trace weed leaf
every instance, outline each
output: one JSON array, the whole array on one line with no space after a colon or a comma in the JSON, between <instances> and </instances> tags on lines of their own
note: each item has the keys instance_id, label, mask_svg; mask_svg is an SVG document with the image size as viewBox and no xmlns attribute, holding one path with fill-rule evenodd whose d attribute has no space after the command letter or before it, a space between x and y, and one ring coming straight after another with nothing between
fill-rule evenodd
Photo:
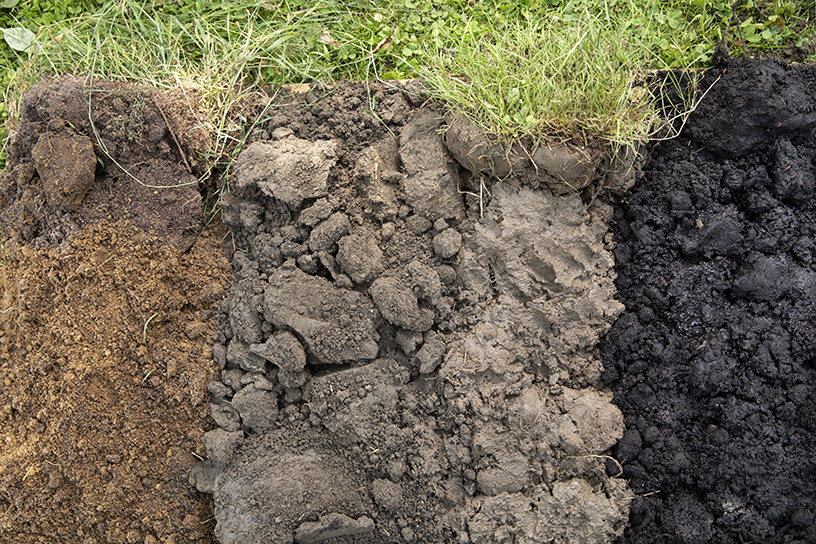
<instances>
[{"instance_id":1,"label":"weed leaf","mask_svg":"<svg viewBox=\"0 0 816 544\"><path fill-rule=\"evenodd\" d=\"M15 27L13 28L3 29L3 36L7 44L13 49L17 51L26 51L34 45L35 34L23 27Z\"/></svg>"}]
</instances>

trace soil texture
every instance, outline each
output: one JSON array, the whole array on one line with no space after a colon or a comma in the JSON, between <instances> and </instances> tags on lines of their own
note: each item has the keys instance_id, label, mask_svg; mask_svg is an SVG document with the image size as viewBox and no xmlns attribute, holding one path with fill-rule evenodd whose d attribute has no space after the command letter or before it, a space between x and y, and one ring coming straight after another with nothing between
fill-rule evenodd
<instances>
[{"instance_id":1,"label":"soil texture","mask_svg":"<svg viewBox=\"0 0 816 544\"><path fill-rule=\"evenodd\" d=\"M1 218L8 237L34 243L36 247L57 245L87 224L105 220L109 222L126 219L135 226L183 250L191 247L205 220L197 179L199 167L194 159L208 145L207 134L198 118L196 89L181 87L172 92L158 92L112 82L86 81L64 77L53 82L33 87L22 100L19 125L9 142L2 184Z\"/></svg>"},{"instance_id":2,"label":"soil texture","mask_svg":"<svg viewBox=\"0 0 816 544\"><path fill-rule=\"evenodd\" d=\"M187 475L196 455L203 456L202 435L210 426L206 386L216 373L210 346L216 325L215 310L229 290L229 266L220 249L223 234L203 230L205 217L196 181L179 153L179 142L189 154L196 134L184 128L196 110L183 94L155 93L118 85L65 78L36 86L25 96L19 129L9 148L7 169L0 177L2 223L5 235L0 261L0 442L0 542L129 543L213 542L212 501L188 485Z\"/></svg>"},{"instance_id":3,"label":"soil texture","mask_svg":"<svg viewBox=\"0 0 816 544\"><path fill-rule=\"evenodd\" d=\"M816 213L814 164L816 105L812 89L816 79L815 66L785 66L772 61L731 60L728 65L708 73L701 86L715 85L690 120L682 137L655 146L650 164L631 193L615 207L614 219L618 295L627 308L609 333L604 348L604 380L615 388L615 402L625 414L626 431L616 448L616 457L636 498L631 505L630 525L618 543L797 543L816 542L816 388L816 263L814 256Z\"/></svg>"},{"instance_id":4,"label":"soil texture","mask_svg":"<svg viewBox=\"0 0 816 544\"><path fill-rule=\"evenodd\" d=\"M222 217L234 236L234 289L221 308L219 337L212 353L222 369L221 379L210 384L212 416L220 427L203 436L208 458L192 475L197 488L214 494L217 539L222 543L361 542L607 542L621 533L628 518L630 493L606 453L623 434L622 416L602 387L598 342L624 307L615 300L613 260L608 248L611 207L597 202L588 209L574 191L561 195L509 180L498 184L475 176L451 158L443 138L444 115L413 85L350 84L275 97L261 137L241 153L230 181L231 196L223 198Z\"/></svg>"},{"instance_id":5,"label":"soil texture","mask_svg":"<svg viewBox=\"0 0 816 544\"><path fill-rule=\"evenodd\" d=\"M816 261L816 138L816 67L727 58L701 82L711 89L678 138L652 146L650 162L628 151L614 170L592 150L556 147L504 155L428 99L419 83L320 84L277 92L260 110L246 113L254 126L220 196L222 227L206 229L195 158L208 143L192 86L165 93L66 77L34 87L26 97L0 181L0 219L4 233L0 268L0 542L133 543L551 543L816 543Z\"/></svg>"}]
</instances>

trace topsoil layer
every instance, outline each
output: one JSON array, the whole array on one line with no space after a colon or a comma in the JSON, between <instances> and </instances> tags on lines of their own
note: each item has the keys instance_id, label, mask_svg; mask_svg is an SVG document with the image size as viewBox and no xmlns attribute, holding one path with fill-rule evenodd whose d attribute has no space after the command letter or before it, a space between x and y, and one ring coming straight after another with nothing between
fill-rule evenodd
<instances>
[{"instance_id":1,"label":"topsoil layer","mask_svg":"<svg viewBox=\"0 0 816 544\"><path fill-rule=\"evenodd\" d=\"M274 96L262 113L248 112L258 122L222 196L224 230L205 230L194 153L203 144L193 88L162 94L65 78L31 90L0 186L4 242L0 272L0 441L0 541L105 543L402 542L815 542L816 452L814 210L814 68L735 60L707 75L702 88L713 87L680 138L655 145L633 191L614 203L592 198L600 183L626 187L619 173L605 177L603 157L581 172L587 200L552 183L575 174L587 150L552 151L541 179L535 158L516 157L508 169L526 172L497 183L466 159L466 130L443 132L448 119L415 85L345 84Z\"/></svg>"},{"instance_id":2,"label":"topsoil layer","mask_svg":"<svg viewBox=\"0 0 816 544\"><path fill-rule=\"evenodd\" d=\"M191 154L197 140L194 90L161 95L119 86L67 78L34 87L24 98L20 126L8 149L8 166L0 178L0 213L5 237L0 258L0 503L0 541L12 543L44 542L93 543L212 542L212 502L187 484L188 470L198 455L203 456L202 435L210 424L206 386L215 375L211 346L216 310L229 288L229 263L220 253L222 233L203 231L205 217L195 178L179 153L178 142Z\"/></svg>"}]
</instances>

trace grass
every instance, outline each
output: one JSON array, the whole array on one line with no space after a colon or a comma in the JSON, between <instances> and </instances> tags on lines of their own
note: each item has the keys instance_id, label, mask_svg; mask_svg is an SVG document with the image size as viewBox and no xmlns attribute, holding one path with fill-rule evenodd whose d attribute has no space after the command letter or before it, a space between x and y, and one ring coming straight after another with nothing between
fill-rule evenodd
<instances>
[{"instance_id":1,"label":"grass","mask_svg":"<svg viewBox=\"0 0 816 544\"><path fill-rule=\"evenodd\" d=\"M478 122L488 132L504 140L531 139L535 141L602 138L616 144L649 138L655 127L656 110L643 84L650 70L666 68L688 70L707 66L717 41L724 40L734 54L778 51L788 45L804 45L814 34L815 1L622 0L480 0L362 0L309 2L302 0L135 1L131 0L11 0L12 8L0 9L0 26L32 37L31 47L19 52L0 40L0 83L5 89L0 118L12 124L19 114L19 100L26 88L44 75L64 74L136 82L158 89L194 83L202 90L203 120L212 135L210 148L202 159L214 168L227 168L249 134L240 112L265 100L257 86L320 80L426 77L441 99Z\"/></svg>"},{"instance_id":2,"label":"grass","mask_svg":"<svg viewBox=\"0 0 816 544\"><path fill-rule=\"evenodd\" d=\"M647 93L643 71L653 56L643 45L633 40L631 28L615 27L586 10L574 17L559 16L531 21L517 21L490 32L467 31L460 35L455 47L436 50L422 74L435 90L437 96L474 120L487 132L512 142L529 138L536 144L543 140L584 140L599 137L618 143L630 143L648 138L656 116L656 110Z\"/></svg>"},{"instance_id":3,"label":"grass","mask_svg":"<svg viewBox=\"0 0 816 544\"><path fill-rule=\"evenodd\" d=\"M660 117L667 113L647 90L657 70L677 70L687 73L707 65L717 42L724 39L736 53L793 43L803 45L808 40L803 34L793 34L785 20L795 18L794 4L774 2L774 15L766 15L767 24L753 23L754 2L730 4L706 2L642 2L632 1L569 2L544 17L529 16L487 28L479 24L466 25L463 31L450 35L433 52L421 73L441 99L474 121L484 131L509 144L524 140L533 142L605 140L615 149L651 139L667 125ZM684 86L669 71L663 84L674 85L685 98L683 105L668 115L683 118L694 108L699 97L696 85ZM743 7L742 19L737 14L736 5Z\"/></svg>"},{"instance_id":4,"label":"grass","mask_svg":"<svg viewBox=\"0 0 816 544\"><path fill-rule=\"evenodd\" d=\"M41 29L37 39L42 46L10 79L5 101L12 119L18 115L18 100L25 88L44 74L72 73L92 78L137 82L153 88L169 88L193 82L203 90L204 118L212 121L213 144L209 157L220 157L235 142L240 141L241 121L237 115L244 105L260 97L256 91L242 90L246 82L259 82L268 67L275 66L284 79L312 78L318 74L302 63L298 67L303 73L297 74L283 63L300 35L298 25L320 24L320 18L309 11L288 14L280 24L258 26L267 14L263 2L224 3L224 10L208 10L200 17L193 18L158 12L138 2L127 0L119 2L109 2L94 14L53 24Z\"/></svg>"}]
</instances>

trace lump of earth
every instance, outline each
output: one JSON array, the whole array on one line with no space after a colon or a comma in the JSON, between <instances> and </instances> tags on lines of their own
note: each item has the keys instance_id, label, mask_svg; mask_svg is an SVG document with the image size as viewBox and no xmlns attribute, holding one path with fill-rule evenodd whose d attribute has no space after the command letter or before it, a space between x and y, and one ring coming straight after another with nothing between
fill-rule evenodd
<instances>
[{"instance_id":1,"label":"lump of earth","mask_svg":"<svg viewBox=\"0 0 816 544\"><path fill-rule=\"evenodd\" d=\"M271 142L255 142L246 147L240 154L235 171L235 188L238 192L245 191L254 186L259 188L265 194L273 197L287 204L291 209L297 209L304 200L326 196L329 180L337 160L337 144L333 141L320 140L313 142L290 136L284 139Z\"/></svg>"},{"instance_id":2,"label":"lump of earth","mask_svg":"<svg viewBox=\"0 0 816 544\"><path fill-rule=\"evenodd\" d=\"M222 402L214 402L210 403L210 412L213 419L220 428L228 432L233 432L241 430L240 417L237 411L232 406L221 401Z\"/></svg>"},{"instance_id":3,"label":"lump of earth","mask_svg":"<svg viewBox=\"0 0 816 544\"><path fill-rule=\"evenodd\" d=\"M393 184L401 182L405 176L398 171L397 158L397 140L392 137L368 148L361 152L354 172L354 178L357 189L363 197L367 198L372 210L380 221L385 222L394 220L398 214L399 206L396 199L396 193Z\"/></svg>"},{"instance_id":4,"label":"lump of earth","mask_svg":"<svg viewBox=\"0 0 816 544\"><path fill-rule=\"evenodd\" d=\"M376 280L369 289L372 299L385 319L394 325L411 331L422 332L430 329L434 321L434 314L430 309L419 306L416 296L411 289L403 285L398 279L390 277L383 277Z\"/></svg>"},{"instance_id":5,"label":"lump of earth","mask_svg":"<svg viewBox=\"0 0 816 544\"><path fill-rule=\"evenodd\" d=\"M422 111L409 124L404 127L400 138L399 157L407 175L402 183L402 191L408 204L413 208L414 212L433 222L439 218L461 220L464 216L464 210L458 190L459 178L457 170L450 159L438 130L442 120L435 111Z\"/></svg>"},{"instance_id":6,"label":"lump of earth","mask_svg":"<svg viewBox=\"0 0 816 544\"><path fill-rule=\"evenodd\" d=\"M520 158L511 155L499 144L495 142L490 142L476 126L464 116L447 116L448 127L445 133L445 143L452 156L464 167L476 175L491 175L498 179L505 178L513 172L515 164Z\"/></svg>"},{"instance_id":7,"label":"lump of earth","mask_svg":"<svg viewBox=\"0 0 816 544\"><path fill-rule=\"evenodd\" d=\"M544 173L552 178L551 184L555 183L556 187L563 190L563 186L576 191L585 188L596 176L596 164L599 160L583 148L561 144L542 145L534 149L531 155L531 159L540 175Z\"/></svg>"},{"instance_id":8,"label":"lump of earth","mask_svg":"<svg viewBox=\"0 0 816 544\"><path fill-rule=\"evenodd\" d=\"M365 515L356 520L342 514L336 513L332 513L320 518L318 522L307 522L298 527L295 533L295 541L299 544L311 544L334 538L372 533L374 529L374 521Z\"/></svg>"},{"instance_id":9,"label":"lump of earth","mask_svg":"<svg viewBox=\"0 0 816 544\"><path fill-rule=\"evenodd\" d=\"M379 505L389 510L396 510L403 502L404 498L403 491L399 484L387 479L376 479L372 484L371 492L374 499Z\"/></svg>"},{"instance_id":10,"label":"lump of earth","mask_svg":"<svg viewBox=\"0 0 816 544\"><path fill-rule=\"evenodd\" d=\"M227 361L247 372L264 372L266 365L266 360L254 353L250 349L250 345L243 343L234 338L227 347L226 356Z\"/></svg>"},{"instance_id":11,"label":"lump of earth","mask_svg":"<svg viewBox=\"0 0 816 544\"><path fill-rule=\"evenodd\" d=\"M65 128L62 132L54 133L47 132L42 134L37 143L32 149L32 155L37 172L40 177L48 204L56 210L74 211L78 208L94 181L94 173L96 166L96 158L91 140L87 136L77 135Z\"/></svg>"},{"instance_id":12,"label":"lump of earth","mask_svg":"<svg viewBox=\"0 0 816 544\"><path fill-rule=\"evenodd\" d=\"M466 117L459 115L448 115L446 119L449 125L445 133L445 143L451 154L462 167L470 171L477 180L486 175L501 181L511 175L532 188L545 187L554 193L564 195L581 190L600 177L598 168L610 152L606 145L591 143L586 147L556 143L550 144L544 143L534 147L518 144L507 147L489 139ZM613 167L603 174L605 178L604 185L616 191L624 191L634 184L636 172L645 161L642 152L631 145L621 149L612 161Z\"/></svg>"},{"instance_id":13,"label":"lump of earth","mask_svg":"<svg viewBox=\"0 0 816 544\"><path fill-rule=\"evenodd\" d=\"M700 222L683 245L683 251L689 256L698 257L702 256L709 258L720 255L735 255L744 251L743 246L744 238L741 232L741 220L735 207L731 206L718 207L710 213L706 213L699 216Z\"/></svg>"},{"instance_id":14,"label":"lump of earth","mask_svg":"<svg viewBox=\"0 0 816 544\"><path fill-rule=\"evenodd\" d=\"M783 134L788 138L797 138L811 134L816 125L816 113L810 107L812 101L806 89L811 76L809 66L799 65L787 66L774 61L755 63L741 61L721 74L712 71L699 84L701 89L711 87L706 97L691 114L686 130L692 141L727 159L741 158L751 153L764 151Z\"/></svg>"},{"instance_id":15,"label":"lump of earth","mask_svg":"<svg viewBox=\"0 0 816 544\"><path fill-rule=\"evenodd\" d=\"M350 360L368 360L376 358L379 350L378 342L379 338L375 328L378 312L367 295L336 287L325 278L307 275L298 269L285 269L281 268L269 277L264 296L264 315L266 320L280 328L290 328L302 338L310 354L323 364L337 364Z\"/></svg>"},{"instance_id":16,"label":"lump of earth","mask_svg":"<svg viewBox=\"0 0 816 544\"><path fill-rule=\"evenodd\" d=\"M236 393L231 402L232 406L238 413L241 419L242 427L248 432L258 433L270 429L278 416L277 397L273 392L256 388L255 384L249 384Z\"/></svg>"},{"instance_id":17,"label":"lump of earth","mask_svg":"<svg viewBox=\"0 0 816 544\"><path fill-rule=\"evenodd\" d=\"M370 364L315 377L304 387L304 397L311 407L311 414L319 418L328 430L343 444L351 444L357 442L372 443L390 423L390 419L399 402L399 392L408 380L408 373L393 360L381 359Z\"/></svg>"},{"instance_id":18,"label":"lump of earth","mask_svg":"<svg viewBox=\"0 0 816 544\"><path fill-rule=\"evenodd\" d=\"M437 304L442 294L442 284L438 272L429 266L417 261L412 261L406 268L408 275L409 281L418 298L424 299L432 304Z\"/></svg>"},{"instance_id":19,"label":"lump of earth","mask_svg":"<svg viewBox=\"0 0 816 544\"><path fill-rule=\"evenodd\" d=\"M334 210L331 204L326 198L320 198L311 206L305 209L299 214L298 221L306 226L313 227L322 221L327 219L330 217Z\"/></svg>"},{"instance_id":20,"label":"lump of earth","mask_svg":"<svg viewBox=\"0 0 816 544\"><path fill-rule=\"evenodd\" d=\"M495 465L480 470L477 474L477 485L480 492L485 495L494 496L503 493L513 493L521 491L528 485L530 467L527 458L519 453L510 453L502 451L494 454Z\"/></svg>"},{"instance_id":21,"label":"lump of earth","mask_svg":"<svg viewBox=\"0 0 816 544\"><path fill-rule=\"evenodd\" d=\"M258 343L262 340L261 317L257 309L260 297L254 292L256 283L252 281L239 281L234 289L230 304L229 315L231 326L236 335L233 342L237 341L246 344Z\"/></svg>"},{"instance_id":22,"label":"lump of earth","mask_svg":"<svg viewBox=\"0 0 816 544\"><path fill-rule=\"evenodd\" d=\"M340 454L329 449L310 432L296 441L273 431L245 439L241 450L233 454L234 461L224 466L215 480L214 493L216 524L215 534L221 544L292 544L298 527L316 513L329 512L359 520L370 508L368 496L359 487L360 476L350 462ZM364 520L362 525L369 526Z\"/></svg>"},{"instance_id":23,"label":"lump of earth","mask_svg":"<svg viewBox=\"0 0 816 544\"><path fill-rule=\"evenodd\" d=\"M798 151L786 138L780 138L776 143L772 151L774 155L774 163L772 171L772 176L775 182L774 189L779 198L796 206L801 206L812 199L816 188L816 179L811 162L808 158L800 156Z\"/></svg>"},{"instance_id":24,"label":"lump of earth","mask_svg":"<svg viewBox=\"0 0 816 544\"><path fill-rule=\"evenodd\" d=\"M366 283L374 280L382 270L382 252L371 234L354 233L339 240L338 244L337 263L341 266L344 272L356 283Z\"/></svg>"},{"instance_id":25,"label":"lump of earth","mask_svg":"<svg viewBox=\"0 0 816 544\"><path fill-rule=\"evenodd\" d=\"M620 531L620 518L626 512L621 509L620 502L627 493L623 482L615 482L601 494L594 490L588 482L582 479L574 479L568 481L555 483L550 491L544 486L537 486L530 494L504 493L480 501L480 511L474 516L469 525L471 542L475 544L492 544L496 542L522 542L532 544L556 542L567 542L579 544L596 544L612 541Z\"/></svg>"},{"instance_id":26,"label":"lump of earth","mask_svg":"<svg viewBox=\"0 0 816 544\"><path fill-rule=\"evenodd\" d=\"M325 221L316 226L311 233L308 242L309 248L314 252L328 251L344 236L350 231L350 224L347 216L341 212L336 212Z\"/></svg>"},{"instance_id":27,"label":"lump of earth","mask_svg":"<svg viewBox=\"0 0 816 544\"><path fill-rule=\"evenodd\" d=\"M250 345L250 351L255 354L262 357L277 366L278 368L295 372L301 372L306 365L306 355L304 349L295 335L288 331L280 330L269 336L265 343Z\"/></svg>"},{"instance_id":28,"label":"lump of earth","mask_svg":"<svg viewBox=\"0 0 816 544\"><path fill-rule=\"evenodd\" d=\"M457 254L462 245L462 236L456 229L449 228L434 236L433 243L434 251L441 259L449 259Z\"/></svg>"},{"instance_id":29,"label":"lump of earth","mask_svg":"<svg viewBox=\"0 0 816 544\"><path fill-rule=\"evenodd\" d=\"M420 374L429 374L433 372L440 363L445 354L446 348L439 334L434 331L429 331L425 336L425 340L421 348L416 354L416 359L419 364L419 368Z\"/></svg>"}]
</instances>

